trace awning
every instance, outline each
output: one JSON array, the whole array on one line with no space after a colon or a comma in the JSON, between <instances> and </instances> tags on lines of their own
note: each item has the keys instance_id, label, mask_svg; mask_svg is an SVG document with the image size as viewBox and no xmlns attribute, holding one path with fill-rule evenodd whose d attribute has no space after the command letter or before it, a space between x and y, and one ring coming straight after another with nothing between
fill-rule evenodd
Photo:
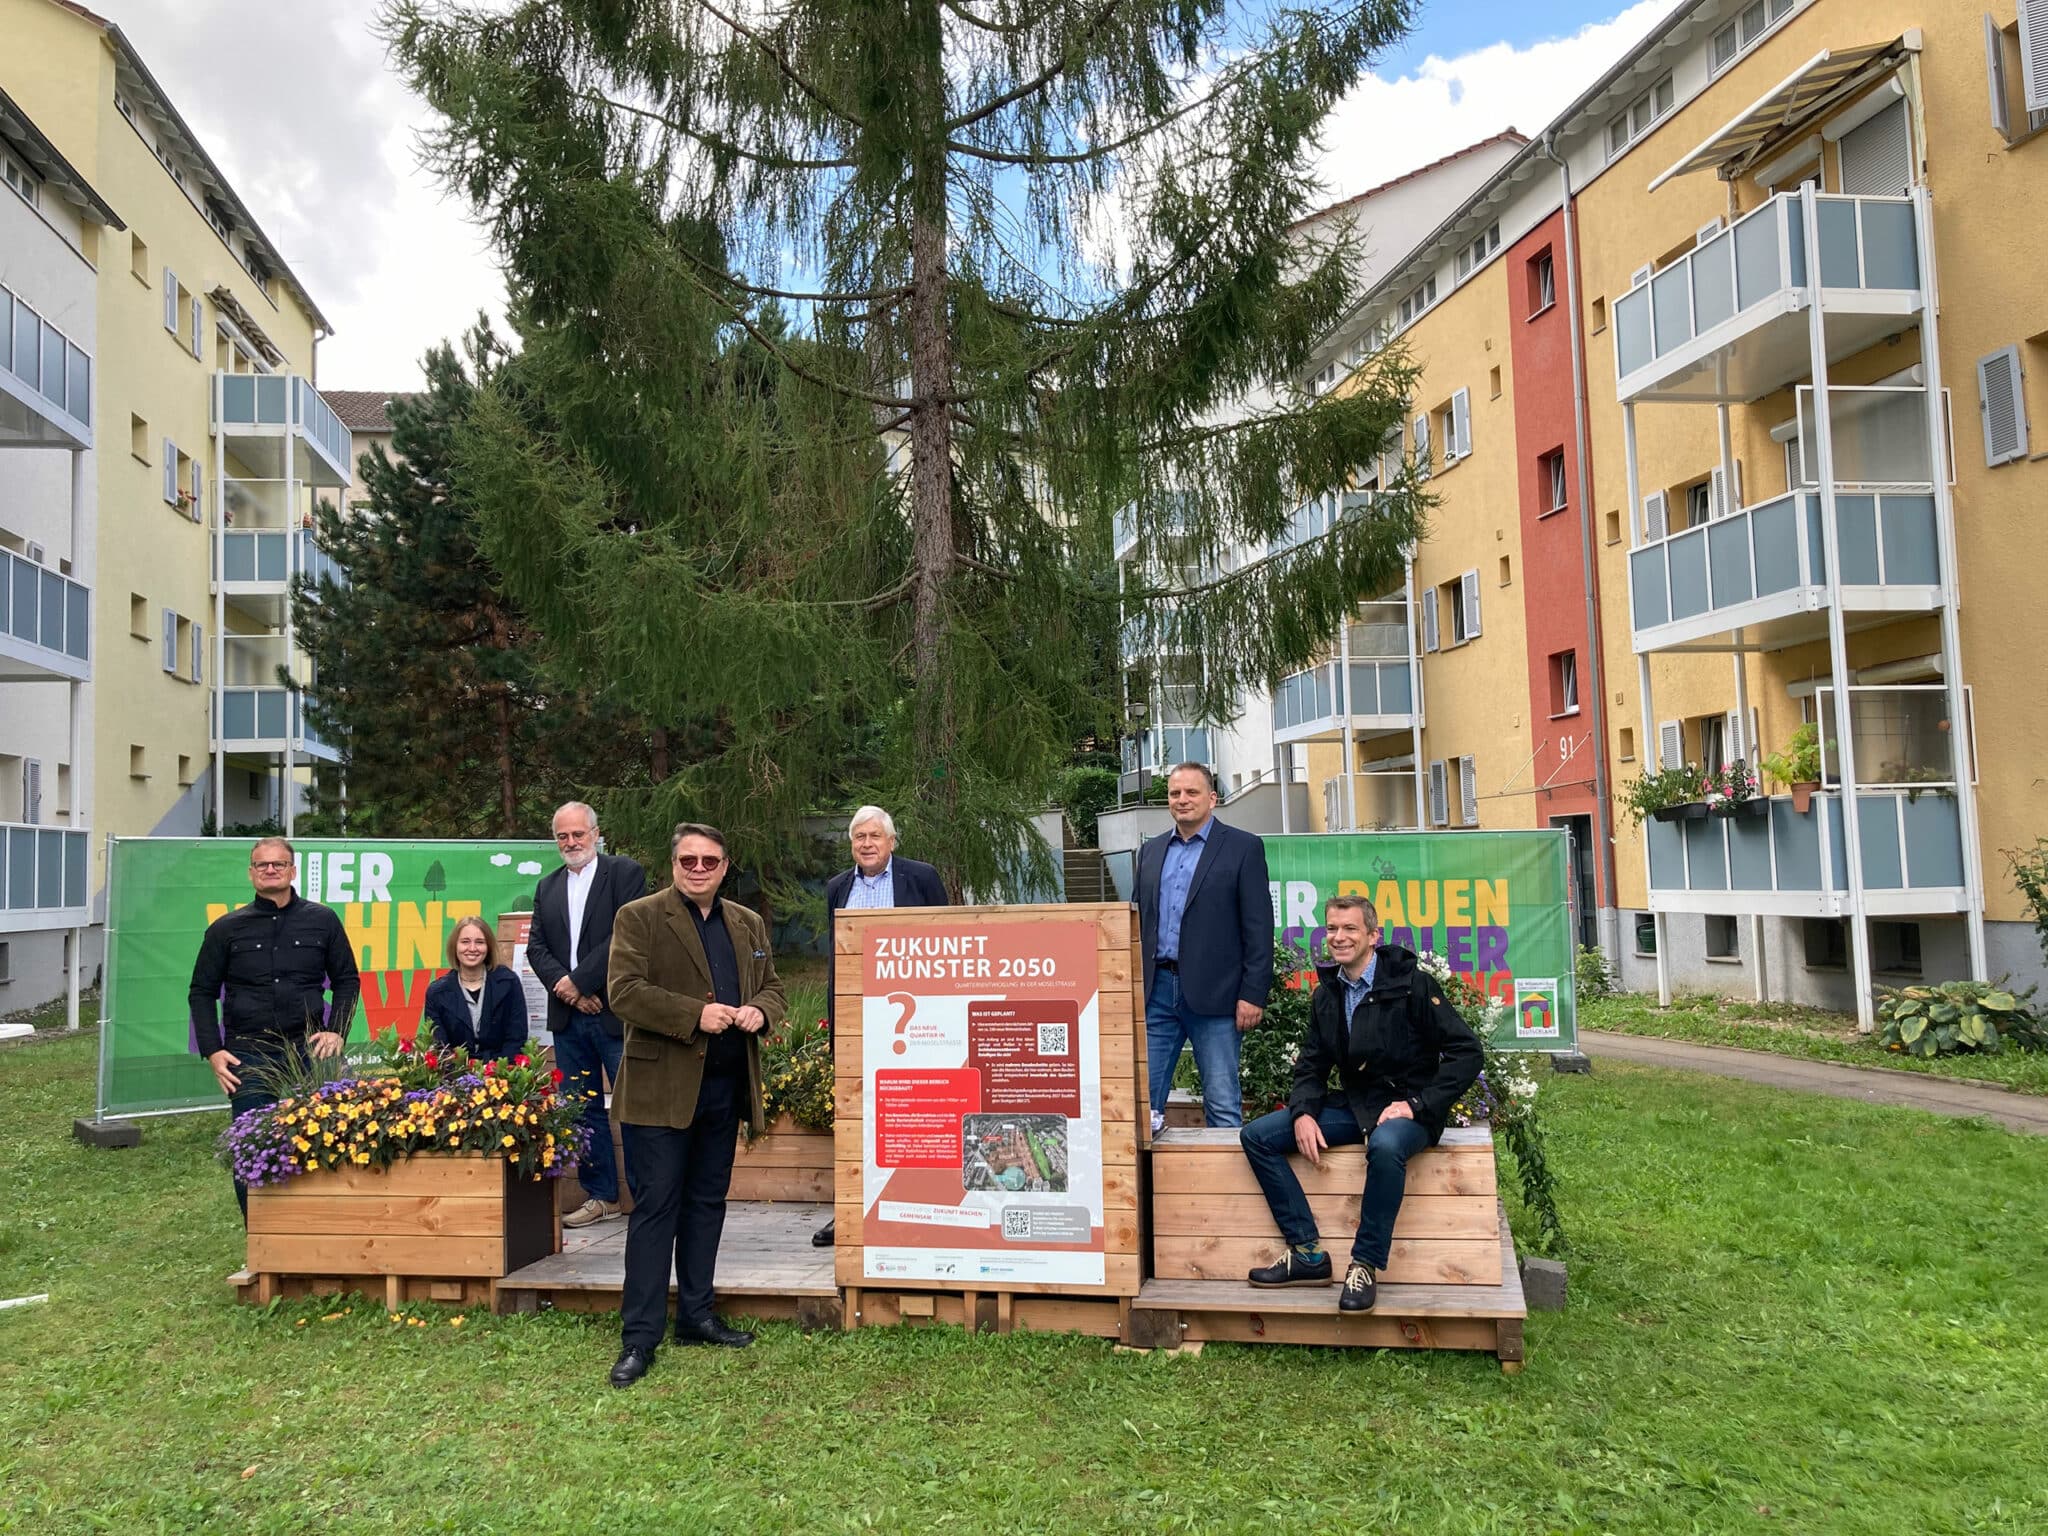
<instances>
[{"instance_id":1,"label":"awning","mask_svg":"<svg viewBox=\"0 0 2048 1536\"><path fill-rule=\"evenodd\" d=\"M209 295L219 312L227 318L259 352L266 363L273 367L281 366L285 360L284 355L226 285L219 285Z\"/></svg>"},{"instance_id":2,"label":"awning","mask_svg":"<svg viewBox=\"0 0 2048 1536\"><path fill-rule=\"evenodd\" d=\"M1906 53L1908 39L1902 36L1887 42L1844 49L1824 49L1648 184L1651 192L1674 177L1697 170L1725 167L1724 180L1740 174L1782 135L1804 124L1815 112L1867 70L1874 74Z\"/></svg>"}]
</instances>

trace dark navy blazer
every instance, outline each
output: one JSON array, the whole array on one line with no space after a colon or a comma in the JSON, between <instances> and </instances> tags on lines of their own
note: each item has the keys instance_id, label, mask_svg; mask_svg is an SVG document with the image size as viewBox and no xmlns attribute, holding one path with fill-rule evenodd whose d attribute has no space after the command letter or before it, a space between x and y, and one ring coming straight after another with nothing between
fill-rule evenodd
<instances>
[{"instance_id":1,"label":"dark navy blazer","mask_svg":"<svg viewBox=\"0 0 2048 1536\"><path fill-rule=\"evenodd\" d=\"M431 1027L434 1044L450 1047L467 1047L476 1058L501 1058L515 1055L528 1040L528 1018L525 992L519 977L509 966L499 965L487 972L482 1013L477 1031L472 1034L468 1009L456 970L446 972L431 982L424 1000L424 1019Z\"/></svg>"},{"instance_id":2,"label":"dark navy blazer","mask_svg":"<svg viewBox=\"0 0 2048 1536\"><path fill-rule=\"evenodd\" d=\"M948 906L949 900L937 868L929 863L892 855L891 868L893 903L896 908ZM825 887L828 957L833 953L829 945L836 913L847 906L858 867L849 867L831 878ZM827 970L827 1021L832 1022L836 1011L834 965Z\"/></svg>"},{"instance_id":3,"label":"dark navy blazer","mask_svg":"<svg viewBox=\"0 0 2048 1536\"><path fill-rule=\"evenodd\" d=\"M1191 881L1179 933L1178 973L1182 994L1190 1011L1210 1017L1233 1015L1239 1000L1264 1008L1272 991L1274 927L1266 854L1261 838L1213 819ZM1135 887L1143 942L1145 995L1149 997L1155 974L1155 951L1158 939L1161 877L1167 847L1178 832L1171 830L1144 843L1139 852Z\"/></svg>"}]
</instances>

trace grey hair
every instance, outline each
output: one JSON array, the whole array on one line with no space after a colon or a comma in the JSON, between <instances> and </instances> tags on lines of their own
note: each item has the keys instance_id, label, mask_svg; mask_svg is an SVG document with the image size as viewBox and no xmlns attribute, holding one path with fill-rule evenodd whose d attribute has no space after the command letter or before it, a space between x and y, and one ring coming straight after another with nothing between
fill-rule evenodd
<instances>
[{"instance_id":1,"label":"grey hair","mask_svg":"<svg viewBox=\"0 0 2048 1536\"><path fill-rule=\"evenodd\" d=\"M887 836L894 840L897 836L897 829L892 817L885 809L874 805L864 805L854 813L848 825L849 839L858 827L865 823L874 822L879 824Z\"/></svg>"},{"instance_id":2,"label":"grey hair","mask_svg":"<svg viewBox=\"0 0 2048 1536\"><path fill-rule=\"evenodd\" d=\"M558 807L551 818L551 830L554 822L564 813L571 811L582 811L588 819L592 831L598 830L599 822L597 813L593 807L584 802L570 801Z\"/></svg>"}]
</instances>

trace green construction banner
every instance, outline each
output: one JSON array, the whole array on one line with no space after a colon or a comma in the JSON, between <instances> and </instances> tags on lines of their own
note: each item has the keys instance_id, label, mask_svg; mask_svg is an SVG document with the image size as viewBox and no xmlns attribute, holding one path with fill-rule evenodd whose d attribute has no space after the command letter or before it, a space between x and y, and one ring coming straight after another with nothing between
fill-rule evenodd
<instances>
[{"instance_id":1,"label":"green construction banner","mask_svg":"<svg viewBox=\"0 0 2048 1536\"><path fill-rule=\"evenodd\" d=\"M187 1002L192 970L205 930L214 919L252 899L247 863L254 839L115 838L109 842L109 892L98 1092L100 1116L133 1116L222 1106L224 1099L206 1062L197 1056ZM427 985L444 969L447 932L464 915L479 915L495 927L500 912L530 911L536 882L557 861L550 841L296 840L299 894L334 908L347 929L362 976L362 998L347 1041L351 1059L366 1056L371 1039L394 1029L409 1039L421 1017Z\"/></svg>"},{"instance_id":2,"label":"green construction banner","mask_svg":"<svg viewBox=\"0 0 2048 1536\"><path fill-rule=\"evenodd\" d=\"M1512 1005L1493 1042L1504 1049L1560 1051L1575 1050L1574 925L1570 902L1568 834L1562 830L1266 835L1277 942L1301 956L1303 967L1324 961L1323 902L1336 895L1362 894L1377 908L1384 942L1439 956L1488 995Z\"/></svg>"}]
</instances>

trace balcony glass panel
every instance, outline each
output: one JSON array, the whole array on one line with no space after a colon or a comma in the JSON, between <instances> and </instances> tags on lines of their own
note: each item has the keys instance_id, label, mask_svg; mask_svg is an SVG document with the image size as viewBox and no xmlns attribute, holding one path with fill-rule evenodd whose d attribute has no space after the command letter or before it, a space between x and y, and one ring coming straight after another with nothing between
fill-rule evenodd
<instances>
[{"instance_id":1,"label":"balcony glass panel","mask_svg":"<svg viewBox=\"0 0 2048 1536\"><path fill-rule=\"evenodd\" d=\"M62 652L65 644L66 580L56 572L42 569L39 574L40 598L37 643L47 649Z\"/></svg>"},{"instance_id":2,"label":"balcony glass panel","mask_svg":"<svg viewBox=\"0 0 2048 1536\"><path fill-rule=\"evenodd\" d=\"M1754 550L1754 583L1759 596L1792 589L1800 584L1800 569L1798 555L1800 497L1786 496L1746 511L1743 517L1750 525Z\"/></svg>"},{"instance_id":3,"label":"balcony glass panel","mask_svg":"<svg viewBox=\"0 0 2048 1536\"><path fill-rule=\"evenodd\" d=\"M1817 891L1823 890L1820 835L1821 815L1796 813L1790 798L1773 798L1768 823L1775 852L1776 889L1790 891Z\"/></svg>"},{"instance_id":4,"label":"balcony glass panel","mask_svg":"<svg viewBox=\"0 0 2048 1536\"><path fill-rule=\"evenodd\" d=\"M280 738L288 734L288 696L283 689L262 689L256 693L258 734L265 739Z\"/></svg>"},{"instance_id":5,"label":"balcony glass panel","mask_svg":"<svg viewBox=\"0 0 2048 1536\"><path fill-rule=\"evenodd\" d=\"M1652 303L1656 348L1659 356L1693 336L1689 288L1689 262L1682 261L1657 274L1651 281Z\"/></svg>"},{"instance_id":6,"label":"balcony glass panel","mask_svg":"<svg viewBox=\"0 0 2048 1536\"><path fill-rule=\"evenodd\" d=\"M289 546L286 534L279 532L255 534L256 558L256 580L268 582L282 582L287 579Z\"/></svg>"},{"instance_id":7,"label":"balcony glass panel","mask_svg":"<svg viewBox=\"0 0 2048 1536\"><path fill-rule=\"evenodd\" d=\"M256 557L255 552L255 534L228 532L222 536L222 579L231 583L245 583L255 580Z\"/></svg>"},{"instance_id":8,"label":"balcony glass panel","mask_svg":"<svg viewBox=\"0 0 2048 1536\"><path fill-rule=\"evenodd\" d=\"M1906 887L1897 803L1887 800L1881 801L1869 796L1858 795L1859 829L1863 884L1868 890L1898 890Z\"/></svg>"},{"instance_id":9,"label":"balcony glass panel","mask_svg":"<svg viewBox=\"0 0 2048 1536\"><path fill-rule=\"evenodd\" d=\"M36 904L43 908L57 908L63 906L63 889L64 833L54 830L37 831L37 859Z\"/></svg>"},{"instance_id":10,"label":"balcony glass panel","mask_svg":"<svg viewBox=\"0 0 2048 1536\"><path fill-rule=\"evenodd\" d=\"M288 387L292 380L282 375L255 375L255 423L262 425L286 425L288 421Z\"/></svg>"},{"instance_id":11,"label":"balcony glass panel","mask_svg":"<svg viewBox=\"0 0 2048 1536\"><path fill-rule=\"evenodd\" d=\"M1952 796L1935 794L1901 802L1900 811L1903 829L1908 886L1919 888L1961 887L1965 884L1959 802Z\"/></svg>"},{"instance_id":12,"label":"balcony glass panel","mask_svg":"<svg viewBox=\"0 0 2048 1536\"><path fill-rule=\"evenodd\" d=\"M1705 820L1646 824L1650 887L1657 891L1728 892L1738 903L1743 893L1840 894L1848 890L1843 808L1839 794L1817 796L1808 814L1795 812L1788 797L1772 797L1767 818L1709 817ZM1916 797L1896 788L1859 793L1857 805L1865 889L1884 891L1960 889L1964 879L1959 809L1953 795L1923 793Z\"/></svg>"},{"instance_id":13,"label":"balcony glass panel","mask_svg":"<svg viewBox=\"0 0 2048 1536\"><path fill-rule=\"evenodd\" d=\"M12 293L0 286L0 367L12 373L14 366L14 299Z\"/></svg>"},{"instance_id":14,"label":"balcony glass panel","mask_svg":"<svg viewBox=\"0 0 2048 1536\"><path fill-rule=\"evenodd\" d=\"M87 870L88 836L82 832L65 833L63 857L63 905L69 907L83 907L87 901Z\"/></svg>"},{"instance_id":15,"label":"balcony glass panel","mask_svg":"<svg viewBox=\"0 0 2048 1536\"><path fill-rule=\"evenodd\" d=\"M1829 390L1835 484L1876 489L1933 486L1934 467L1924 389L1910 386L1843 387ZM1797 391L1800 469L1807 484L1818 485L1821 477L1812 387L1804 386Z\"/></svg>"},{"instance_id":16,"label":"balcony glass panel","mask_svg":"<svg viewBox=\"0 0 2048 1536\"><path fill-rule=\"evenodd\" d=\"M12 827L7 830L8 851L7 866L7 906L12 909L25 911L34 908L36 889L36 828Z\"/></svg>"},{"instance_id":17,"label":"balcony glass panel","mask_svg":"<svg viewBox=\"0 0 2048 1536\"><path fill-rule=\"evenodd\" d=\"M1817 206L1820 241L1821 282L1823 287L1855 288L1860 286L1861 271L1859 229L1854 202L1843 199L1821 199Z\"/></svg>"},{"instance_id":18,"label":"balcony glass panel","mask_svg":"<svg viewBox=\"0 0 2048 1536\"><path fill-rule=\"evenodd\" d=\"M222 417L224 424L252 424L255 420L255 389L257 376L228 374L222 377Z\"/></svg>"},{"instance_id":19,"label":"balcony glass panel","mask_svg":"<svg viewBox=\"0 0 2048 1536\"><path fill-rule=\"evenodd\" d=\"M1664 625L1670 618L1666 573L1666 556L1662 543L1631 552L1629 559L1633 600L1633 616L1636 629L1646 629Z\"/></svg>"},{"instance_id":20,"label":"balcony glass panel","mask_svg":"<svg viewBox=\"0 0 2048 1536\"><path fill-rule=\"evenodd\" d=\"M62 408L65 398L64 373L65 367L66 343L62 335L49 325L43 325L41 332L41 372L40 389L45 398Z\"/></svg>"},{"instance_id":21,"label":"balcony glass panel","mask_svg":"<svg viewBox=\"0 0 2048 1536\"><path fill-rule=\"evenodd\" d=\"M1842 567L1841 580L1848 585L1874 585L1881 579L1876 531L1876 505L1874 496L1838 494L1836 500L1839 549Z\"/></svg>"},{"instance_id":22,"label":"balcony glass panel","mask_svg":"<svg viewBox=\"0 0 2048 1536\"><path fill-rule=\"evenodd\" d=\"M1380 714L1405 715L1414 713L1410 667L1404 663L1383 665L1378 668L1380 695Z\"/></svg>"},{"instance_id":23,"label":"balcony glass panel","mask_svg":"<svg viewBox=\"0 0 2048 1536\"><path fill-rule=\"evenodd\" d=\"M1694 617L1713 607L1707 565L1704 529L1685 531L1668 539L1671 617L1674 621Z\"/></svg>"},{"instance_id":24,"label":"balcony glass panel","mask_svg":"<svg viewBox=\"0 0 2048 1536\"><path fill-rule=\"evenodd\" d=\"M1694 325L1697 331L1704 331L1732 317L1735 312L1734 244L1732 234L1724 232L1694 252L1691 263Z\"/></svg>"},{"instance_id":25,"label":"balcony glass panel","mask_svg":"<svg viewBox=\"0 0 2048 1536\"><path fill-rule=\"evenodd\" d=\"M1650 291L1646 284L1616 301L1614 308L1616 324L1618 376L1625 377L1650 363L1654 357L1649 320Z\"/></svg>"},{"instance_id":26,"label":"balcony glass panel","mask_svg":"<svg viewBox=\"0 0 2048 1536\"><path fill-rule=\"evenodd\" d=\"M65 653L82 661L89 659L90 613L89 591L78 583L68 583L69 588L66 619Z\"/></svg>"},{"instance_id":27,"label":"balcony glass panel","mask_svg":"<svg viewBox=\"0 0 2048 1536\"><path fill-rule=\"evenodd\" d=\"M252 690L228 690L222 698L223 739L237 741L255 739L256 697Z\"/></svg>"},{"instance_id":28,"label":"balcony glass panel","mask_svg":"<svg viewBox=\"0 0 2048 1536\"><path fill-rule=\"evenodd\" d=\"M1769 818L1753 818L1744 816L1726 820L1726 849L1728 885L1731 890L1768 890L1772 888L1772 833Z\"/></svg>"},{"instance_id":29,"label":"balcony glass panel","mask_svg":"<svg viewBox=\"0 0 2048 1536\"><path fill-rule=\"evenodd\" d=\"M66 400L65 406L69 414L79 421L89 425L91 421L91 360L83 351L74 346L67 346Z\"/></svg>"},{"instance_id":30,"label":"balcony glass panel","mask_svg":"<svg viewBox=\"0 0 2048 1536\"><path fill-rule=\"evenodd\" d=\"M40 644L37 620L39 568L11 554L4 559L10 575L11 609L9 631L15 638L31 644Z\"/></svg>"},{"instance_id":31,"label":"balcony glass panel","mask_svg":"<svg viewBox=\"0 0 2048 1536\"><path fill-rule=\"evenodd\" d=\"M1940 684L1856 685L1848 689L1851 723L1860 785L1898 787L1917 793L1924 786L1954 786L1956 774L1954 734L1948 712L1948 690ZM1834 689L1825 687L1818 691L1817 702L1823 753L1823 779L1830 787L1840 783L1839 739L1835 729Z\"/></svg>"},{"instance_id":32,"label":"balcony glass panel","mask_svg":"<svg viewBox=\"0 0 2048 1536\"><path fill-rule=\"evenodd\" d=\"M32 390L40 386L40 324L37 316L28 306L17 299L13 306L13 356L11 369Z\"/></svg>"},{"instance_id":33,"label":"balcony glass panel","mask_svg":"<svg viewBox=\"0 0 2048 1536\"><path fill-rule=\"evenodd\" d=\"M1884 289L1913 289L1919 286L1914 214L1908 200L1863 200L1859 205L1863 266L1863 287Z\"/></svg>"},{"instance_id":34,"label":"balcony glass panel","mask_svg":"<svg viewBox=\"0 0 2048 1536\"><path fill-rule=\"evenodd\" d=\"M1707 531L1713 600L1716 606L1748 600L1756 594L1751 565L1750 528L1748 519L1726 518L1709 524Z\"/></svg>"},{"instance_id":35,"label":"balcony glass panel","mask_svg":"<svg viewBox=\"0 0 2048 1536\"><path fill-rule=\"evenodd\" d=\"M1785 284L1781 242L1785 204L1774 199L1752 214L1737 222L1730 233L1734 242L1738 308L1746 309L1778 291Z\"/></svg>"},{"instance_id":36,"label":"balcony glass panel","mask_svg":"<svg viewBox=\"0 0 2048 1536\"><path fill-rule=\"evenodd\" d=\"M1930 495L1889 495L1879 498L1882 566L1887 583L1934 585L1940 580L1934 497Z\"/></svg>"}]
</instances>

